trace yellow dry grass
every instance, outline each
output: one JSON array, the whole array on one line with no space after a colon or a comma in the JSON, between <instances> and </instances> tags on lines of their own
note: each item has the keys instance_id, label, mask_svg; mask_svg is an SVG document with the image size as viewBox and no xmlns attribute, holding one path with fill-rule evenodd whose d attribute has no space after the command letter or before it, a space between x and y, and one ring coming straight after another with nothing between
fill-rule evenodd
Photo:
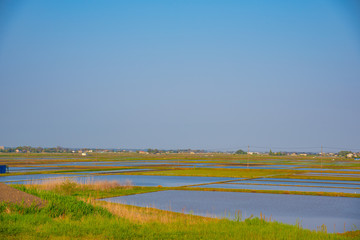
<instances>
[{"instance_id":1,"label":"yellow dry grass","mask_svg":"<svg viewBox=\"0 0 360 240\"><path fill-rule=\"evenodd\" d=\"M34 187L38 189L47 190L53 190L58 189L66 185L72 185L74 188L82 190L109 190L117 188L131 189L133 186L132 182L129 179L124 182L120 183L117 181L94 181L92 178L80 179L58 178L53 179L39 180L34 180L24 186L29 187Z\"/></svg>"},{"instance_id":2,"label":"yellow dry grass","mask_svg":"<svg viewBox=\"0 0 360 240\"><path fill-rule=\"evenodd\" d=\"M168 223L179 222L179 221L184 222L184 221L188 224L197 224L201 222L205 223L212 221L219 221L219 219L208 217L204 217L174 212L156 209L151 207L140 207L134 206L95 200L90 198L85 201L95 206L99 206L105 208L110 212L115 215L129 220L133 222L140 223L158 222L166 224Z\"/></svg>"}]
</instances>

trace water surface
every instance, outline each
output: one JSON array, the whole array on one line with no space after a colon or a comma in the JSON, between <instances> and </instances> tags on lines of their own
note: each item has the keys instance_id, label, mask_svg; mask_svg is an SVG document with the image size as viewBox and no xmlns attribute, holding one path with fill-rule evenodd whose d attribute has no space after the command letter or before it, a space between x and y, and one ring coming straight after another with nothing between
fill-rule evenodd
<instances>
[{"instance_id":1,"label":"water surface","mask_svg":"<svg viewBox=\"0 0 360 240\"><path fill-rule=\"evenodd\" d=\"M343 232L345 223L346 232L352 230L353 225L360 226L360 198L354 198L314 196L273 194L251 193L219 192L194 191L162 191L160 192L148 193L104 199L105 201L123 203L143 207L150 206L165 210L169 210L177 212L182 212L205 216L213 216L235 218L235 214L240 211L244 219L252 215L260 217L260 213L268 218L271 216L274 220L290 224L295 224L298 220L304 228L311 229L316 229L324 223L327 227L328 232L339 232Z\"/></svg>"},{"instance_id":2,"label":"water surface","mask_svg":"<svg viewBox=\"0 0 360 240\"><path fill-rule=\"evenodd\" d=\"M356 181L338 180L332 180L314 179L304 179L286 178L257 178L259 179L254 179L254 181L272 181L289 182L318 182L331 183L335 183L348 184L346 183L353 184L360 184L360 181Z\"/></svg>"},{"instance_id":3,"label":"water surface","mask_svg":"<svg viewBox=\"0 0 360 240\"><path fill-rule=\"evenodd\" d=\"M160 185L166 187L175 187L188 185L209 183L221 181L233 180L238 178L231 178L209 177L196 177L174 176L169 176L135 175L119 175L115 174L101 175L90 175L86 176L80 175L74 175L70 173L66 174L39 174L27 175L5 176L0 176L0 182L10 182L23 183L24 181L39 180L54 178L65 177L77 177L72 179L76 181L83 182L89 178L93 181L117 181L121 183L128 180L132 181L133 185L138 186L158 186Z\"/></svg>"},{"instance_id":4,"label":"water surface","mask_svg":"<svg viewBox=\"0 0 360 240\"><path fill-rule=\"evenodd\" d=\"M302 186L309 186L316 187L314 186L323 187L337 187L342 188L340 187L351 188L360 188L360 182L355 183L357 184L345 183L341 183L321 182L307 182L283 181L266 181L250 180L247 180L243 181L235 181L231 183L244 184L253 184L272 185L283 185Z\"/></svg>"},{"instance_id":5,"label":"water surface","mask_svg":"<svg viewBox=\"0 0 360 240\"><path fill-rule=\"evenodd\" d=\"M360 188L335 188L316 186L312 187L302 186L290 186L268 185L258 185L236 184L229 184L224 183L220 184L210 184L206 185L196 186L194 187L215 188L236 189L258 190L268 190L289 191L311 192L327 192L348 193L355 193L359 194L360 192Z\"/></svg>"}]
</instances>

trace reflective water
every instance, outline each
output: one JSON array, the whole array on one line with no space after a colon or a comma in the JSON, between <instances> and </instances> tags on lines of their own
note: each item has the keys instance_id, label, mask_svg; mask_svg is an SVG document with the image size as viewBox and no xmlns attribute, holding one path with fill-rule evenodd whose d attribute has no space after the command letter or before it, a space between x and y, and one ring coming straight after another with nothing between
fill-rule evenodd
<instances>
[{"instance_id":1,"label":"reflective water","mask_svg":"<svg viewBox=\"0 0 360 240\"><path fill-rule=\"evenodd\" d=\"M9 167L9 171L10 173L17 172L24 172L37 171L54 170L58 170L61 168L53 167Z\"/></svg>"},{"instance_id":2,"label":"reflective water","mask_svg":"<svg viewBox=\"0 0 360 240\"><path fill-rule=\"evenodd\" d=\"M329 192L348 193L355 193L359 194L360 192L360 188L341 188L319 187L313 187L291 186L285 186L263 185L257 185L235 184L228 184L225 183L221 184L210 184L206 185L196 186L194 187L215 188L237 189L259 190L269 190L290 191L312 192Z\"/></svg>"},{"instance_id":3,"label":"reflective water","mask_svg":"<svg viewBox=\"0 0 360 240\"><path fill-rule=\"evenodd\" d=\"M276 166L277 165L271 166L273 165L261 166L233 166L221 165L217 165L215 166L203 166L201 167L208 168L219 168L236 169L292 169L292 167ZM294 170L296 170L295 168Z\"/></svg>"},{"instance_id":4,"label":"reflective water","mask_svg":"<svg viewBox=\"0 0 360 240\"><path fill-rule=\"evenodd\" d=\"M307 176L326 176L343 177L356 177L360 178L360 174L356 174L340 173L323 173L325 172L319 173L312 172L310 173L305 173L300 175Z\"/></svg>"},{"instance_id":5,"label":"reflective water","mask_svg":"<svg viewBox=\"0 0 360 240\"><path fill-rule=\"evenodd\" d=\"M94 171L88 171L74 172L77 174L97 174L101 173L99 174L106 173L116 173L127 172L131 172L148 171L152 169L121 169L119 170L110 170Z\"/></svg>"},{"instance_id":6,"label":"reflective water","mask_svg":"<svg viewBox=\"0 0 360 240\"><path fill-rule=\"evenodd\" d=\"M330 183L334 183L347 184L345 183L354 184L360 184L360 182L358 181L354 181L336 180L327 180L307 179L303 179L285 178L258 178L260 179L256 179L256 181L272 181L289 182L319 182Z\"/></svg>"},{"instance_id":7,"label":"reflective water","mask_svg":"<svg viewBox=\"0 0 360 240\"><path fill-rule=\"evenodd\" d=\"M302 227L309 229L316 229L324 223L327 227L328 232L343 232L345 227L346 231L352 230L353 225L360 226L360 198L354 198L314 196L273 194L249 193L221 192L193 191L163 191L161 192L149 193L112 198L104 199L105 201L124 203L143 207L150 206L165 210L169 210L177 212L182 212L205 216L214 215L220 217L226 217L235 218L235 214L240 211L243 219L252 215L260 217L260 213L274 220L290 224L296 224L297 221L301 223Z\"/></svg>"},{"instance_id":8,"label":"reflective water","mask_svg":"<svg viewBox=\"0 0 360 240\"><path fill-rule=\"evenodd\" d=\"M96 175L91 177L96 181L101 181L106 180L111 181L113 180L122 182L123 181L128 180L132 181L133 185L138 186L158 186L160 185L166 187L175 187L195 184L208 183L220 181L232 180L234 178L229 178L207 177L194 177L172 176L162 176L140 175L100 175L96 176Z\"/></svg>"},{"instance_id":9,"label":"reflective water","mask_svg":"<svg viewBox=\"0 0 360 240\"><path fill-rule=\"evenodd\" d=\"M207 177L195 177L173 176L162 176L140 175L117 175L96 175L86 176L76 175L76 180L81 181L87 180L85 178L90 178L95 181L114 181L123 182L127 180L132 181L133 185L138 186L156 186L173 187L214 182L230 180L234 180L234 178ZM23 183L23 181L35 180L52 178L61 177L74 177L74 174L36 174L32 175L3 176L0 177L0 182L4 182L15 181L18 183Z\"/></svg>"},{"instance_id":10,"label":"reflective water","mask_svg":"<svg viewBox=\"0 0 360 240\"><path fill-rule=\"evenodd\" d=\"M261 184L265 185L270 184L281 185L285 185L304 186L314 186L335 187L341 187L356 188L360 188L360 182L356 183L358 184L343 183L339 183L319 182L306 182L282 181L265 181L251 180L248 180L244 181L235 181L231 183L233 183L244 184L242 183L257 184Z\"/></svg>"},{"instance_id":11,"label":"reflective water","mask_svg":"<svg viewBox=\"0 0 360 240\"><path fill-rule=\"evenodd\" d=\"M358 169L332 169L316 168L298 168L294 170L303 170L318 171L336 171L341 172L343 171L348 172L346 171L360 172L360 170Z\"/></svg>"}]
</instances>

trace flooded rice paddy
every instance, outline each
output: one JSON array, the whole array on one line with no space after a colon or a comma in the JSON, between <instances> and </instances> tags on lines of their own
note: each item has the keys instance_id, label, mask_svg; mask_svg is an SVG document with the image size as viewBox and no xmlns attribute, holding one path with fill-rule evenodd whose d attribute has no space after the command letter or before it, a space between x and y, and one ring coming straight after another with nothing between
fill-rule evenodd
<instances>
[{"instance_id":1,"label":"flooded rice paddy","mask_svg":"<svg viewBox=\"0 0 360 240\"><path fill-rule=\"evenodd\" d=\"M325 186L334 187L347 187L360 188L360 182L352 181L335 181L327 180L329 181L323 180L314 181L312 180L294 179L290 179L294 181L282 180L274 180L268 179L270 180L260 179L255 179L253 180L235 181L231 183L246 184L258 184L285 185L306 186L318 186L327 187Z\"/></svg>"},{"instance_id":2,"label":"flooded rice paddy","mask_svg":"<svg viewBox=\"0 0 360 240\"><path fill-rule=\"evenodd\" d=\"M254 181L267 181L286 182L295 182L310 183L314 182L315 183L330 183L349 184L360 184L360 181L354 181L336 180L317 179L305 179L287 178L256 178L258 179L254 179Z\"/></svg>"},{"instance_id":3,"label":"flooded rice paddy","mask_svg":"<svg viewBox=\"0 0 360 240\"><path fill-rule=\"evenodd\" d=\"M127 204L143 207L154 207L159 209L180 212L191 213L196 215L207 216L227 217L234 219L240 216L243 219L253 216L257 217L264 216L273 220L285 223L294 224L298 223L305 228L315 230L323 224L325 224L328 232L342 232L352 230L353 225L360 226L360 198L354 198L293 195L252 193L222 192L192 191L184 191L165 191L103 199L105 201Z\"/></svg>"},{"instance_id":4,"label":"flooded rice paddy","mask_svg":"<svg viewBox=\"0 0 360 240\"><path fill-rule=\"evenodd\" d=\"M196 187L211 188L234 189L258 190L263 190L286 191L309 192L323 192L346 193L352 193L359 194L360 192L360 188L344 188L326 187L318 186L308 187L304 186L288 185L270 185L262 184L264 185L250 184L240 184L225 183L221 184L211 184L207 185L195 186Z\"/></svg>"},{"instance_id":5,"label":"flooded rice paddy","mask_svg":"<svg viewBox=\"0 0 360 240\"><path fill-rule=\"evenodd\" d=\"M359 193L360 181L346 181L314 180L279 178L260 178L256 177L252 178L224 178L192 176L156 176L146 175L149 172L156 170L164 171L174 169L208 169L212 171L216 171L216 169L224 169L244 171L250 170L268 170L272 171L283 170L290 170L294 172L293 176L312 177L351 177L360 178L360 174L353 174L360 171L360 169L340 168L334 169L328 168L318 168L312 167L314 163L310 159L308 165L305 165L307 161L303 160L294 165L294 161L277 160L249 162L248 160L232 161L227 162L223 160L207 161L185 159L157 160L147 160L97 161L86 161L86 158L80 161L75 161L71 158L64 159L52 157L46 157L37 159L15 158L12 160L21 161L30 160L35 163L24 166L9 166L10 173L23 173L22 175L12 176L0 176L0 182L17 183L56 178L73 178L75 177L81 181L87 177L91 177L94 181L98 180L119 181L131 180L135 186L152 186L177 187L193 185L200 185L198 187L232 189L294 191L311 192ZM67 170L60 173L51 173L57 170ZM41 173L43 170L45 174L29 174L33 172ZM135 175L140 171L143 175ZM225 182L222 181L235 180L231 182ZM297 171L303 171L300 175Z\"/></svg>"},{"instance_id":6,"label":"flooded rice paddy","mask_svg":"<svg viewBox=\"0 0 360 240\"><path fill-rule=\"evenodd\" d=\"M11 183L20 183L20 184L37 180L42 180L58 178L68 178L78 182L86 182L87 180L96 181L116 181L122 183L130 180L134 186L140 186L151 187L155 186L170 187L177 187L189 185L200 184L205 184L215 182L233 180L234 178L207 177L191 177L177 176L137 175L120 175L116 174L112 175L95 175L87 176L89 175L80 176L82 175L64 174L35 174L31 175L22 175L8 176L0 177L0 182Z\"/></svg>"},{"instance_id":7,"label":"flooded rice paddy","mask_svg":"<svg viewBox=\"0 0 360 240\"><path fill-rule=\"evenodd\" d=\"M23 172L30 172L37 171L54 170L61 170L57 167L9 167L9 171L10 173Z\"/></svg>"},{"instance_id":8,"label":"flooded rice paddy","mask_svg":"<svg viewBox=\"0 0 360 240\"><path fill-rule=\"evenodd\" d=\"M360 178L360 174L341 173L334 173L320 172L322 173L316 172L312 172L308 173L300 174L303 176L320 176L337 177L349 177Z\"/></svg>"}]
</instances>

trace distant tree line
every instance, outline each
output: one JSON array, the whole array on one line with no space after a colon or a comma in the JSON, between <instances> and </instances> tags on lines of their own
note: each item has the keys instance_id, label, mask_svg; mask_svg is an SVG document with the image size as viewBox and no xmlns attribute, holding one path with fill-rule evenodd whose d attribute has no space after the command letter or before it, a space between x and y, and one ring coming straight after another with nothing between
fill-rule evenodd
<instances>
[{"instance_id":1,"label":"distant tree line","mask_svg":"<svg viewBox=\"0 0 360 240\"><path fill-rule=\"evenodd\" d=\"M165 150L153 149L149 148L148 150L147 148L147 152L151 154L164 153L204 153L207 151L203 150L198 150L186 149L170 150Z\"/></svg>"},{"instance_id":2,"label":"distant tree line","mask_svg":"<svg viewBox=\"0 0 360 240\"><path fill-rule=\"evenodd\" d=\"M79 151L86 152L90 150L94 152L118 152L121 150L114 149L99 149L83 148L79 149L71 148L65 148L60 146L54 147L43 148L43 147L19 146L17 147L10 147L0 148L0 152L7 153L17 152L18 153L71 153L75 151ZM175 150L166 150L152 149L150 148L146 151L151 154L168 153L204 153L209 152L204 150L181 149ZM355 153L351 151L346 151L342 150L344 151L339 151L336 155L343 157L347 157L348 154L354 154L355 157L360 155L359 153ZM270 149L268 154L271 156L283 156L289 154L286 152L274 152ZM240 149L235 152L235 154L244 155L248 153L241 149Z\"/></svg>"},{"instance_id":3,"label":"distant tree line","mask_svg":"<svg viewBox=\"0 0 360 240\"><path fill-rule=\"evenodd\" d=\"M73 151L73 149L60 147L59 146L57 147L45 148L39 147L23 146L19 146L17 147L12 147L1 149L0 148L0 152L11 153L11 152L28 153L28 152L35 153L69 153Z\"/></svg>"},{"instance_id":4,"label":"distant tree line","mask_svg":"<svg viewBox=\"0 0 360 240\"><path fill-rule=\"evenodd\" d=\"M153 149L149 148L147 151L148 153L153 154L164 152L162 151L157 149Z\"/></svg>"},{"instance_id":5,"label":"distant tree line","mask_svg":"<svg viewBox=\"0 0 360 240\"><path fill-rule=\"evenodd\" d=\"M4 149L0 148L0 152L9 153L15 152L20 153L71 153L75 151L79 151L86 152L90 150L94 152L131 152L131 150L108 149L101 149L83 148L79 149L73 148L66 148L58 146L56 147L49 147L47 148L39 147L23 146L20 146L16 147L5 147ZM204 153L207 151L203 150L181 149L175 150L166 150L152 149L150 148L146 151L151 154L164 153ZM135 151L140 153L140 150Z\"/></svg>"},{"instance_id":6,"label":"distant tree line","mask_svg":"<svg viewBox=\"0 0 360 240\"><path fill-rule=\"evenodd\" d=\"M283 156L287 154L283 152L272 152L271 148L269 152L270 157L271 156Z\"/></svg>"}]
</instances>

